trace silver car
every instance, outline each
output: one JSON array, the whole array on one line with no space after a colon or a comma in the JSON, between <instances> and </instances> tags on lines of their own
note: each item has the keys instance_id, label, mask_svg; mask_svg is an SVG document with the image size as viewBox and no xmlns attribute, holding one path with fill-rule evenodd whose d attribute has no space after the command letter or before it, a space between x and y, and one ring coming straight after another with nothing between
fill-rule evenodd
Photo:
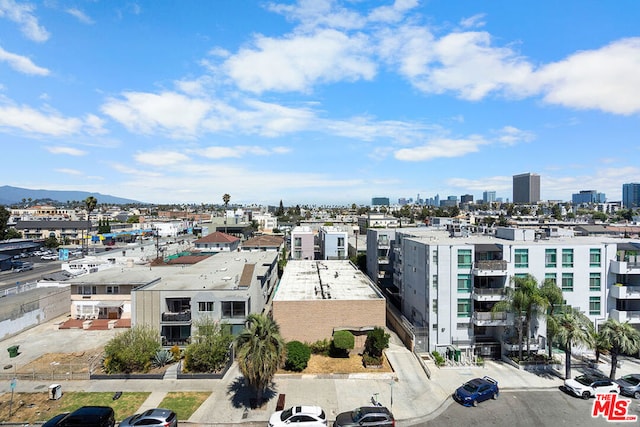
<instances>
[{"instance_id":1,"label":"silver car","mask_svg":"<svg viewBox=\"0 0 640 427\"><path fill-rule=\"evenodd\" d=\"M640 399L640 374L631 374L620 377L615 381L620 387L620 393L624 395L633 397L636 399Z\"/></svg>"},{"instance_id":2,"label":"silver car","mask_svg":"<svg viewBox=\"0 0 640 427\"><path fill-rule=\"evenodd\" d=\"M156 427L177 427L178 422L176 413L171 410L162 408L153 408L155 409L150 409L142 413L133 415L124 419L124 420L120 422L119 427L131 427L135 426Z\"/></svg>"}]
</instances>

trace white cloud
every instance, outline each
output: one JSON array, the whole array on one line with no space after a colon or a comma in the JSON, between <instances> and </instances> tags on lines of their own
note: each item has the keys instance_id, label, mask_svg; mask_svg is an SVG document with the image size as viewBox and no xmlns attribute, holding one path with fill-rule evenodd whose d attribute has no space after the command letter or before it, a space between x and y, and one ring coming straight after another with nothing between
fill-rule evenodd
<instances>
[{"instance_id":1,"label":"white cloud","mask_svg":"<svg viewBox=\"0 0 640 427\"><path fill-rule=\"evenodd\" d=\"M267 8L272 11L283 15L291 21L295 21L299 22L298 28L303 31L312 31L319 28L354 29L361 28L366 24L366 20L358 13L342 7L334 0L301 0L296 3L289 5L272 3L267 5Z\"/></svg>"},{"instance_id":2,"label":"white cloud","mask_svg":"<svg viewBox=\"0 0 640 427\"><path fill-rule=\"evenodd\" d=\"M464 19L460 20L460 26L463 28L477 28L485 26L487 22L483 21L487 14L481 13Z\"/></svg>"},{"instance_id":3,"label":"white cloud","mask_svg":"<svg viewBox=\"0 0 640 427\"><path fill-rule=\"evenodd\" d=\"M541 86L544 93L544 100L549 103L562 105L569 108L588 109L596 109L610 113L626 115L640 113L640 38L629 38L616 41L600 49L578 52L561 61L544 66L536 74L536 79L533 83L534 87Z\"/></svg>"},{"instance_id":4,"label":"white cloud","mask_svg":"<svg viewBox=\"0 0 640 427\"><path fill-rule=\"evenodd\" d=\"M505 126L497 132L497 140L508 145L513 145L519 142L529 142L535 139L535 135L533 132L522 130L512 126Z\"/></svg>"},{"instance_id":5,"label":"white cloud","mask_svg":"<svg viewBox=\"0 0 640 427\"><path fill-rule=\"evenodd\" d=\"M0 17L5 17L19 25L22 32L27 38L37 42L45 42L50 36L46 29L39 24L37 17L36 18L32 12L36 9L33 5L26 3L19 4L12 0L0 0Z\"/></svg>"},{"instance_id":6,"label":"white cloud","mask_svg":"<svg viewBox=\"0 0 640 427\"><path fill-rule=\"evenodd\" d=\"M466 139L436 139L424 145L410 148L405 148L397 150L394 155L397 160L406 161L421 161L432 160L438 158L446 158L459 157L470 153L479 151L479 146L487 144L486 140L480 137L472 136Z\"/></svg>"},{"instance_id":7,"label":"white cloud","mask_svg":"<svg viewBox=\"0 0 640 427\"><path fill-rule=\"evenodd\" d=\"M83 121L77 118L69 117L64 117L57 112L45 113L26 106L0 105L0 131L5 130L17 130L31 134L36 134L52 136L62 136L75 134L79 133L83 125Z\"/></svg>"},{"instance_id":8,"label":"white cloud","mask_svg":"<svg viewBox=\"0 0 640 427\"><path fill-rule=\"evenodd\" d=\"M90 17L80 10L76 8L70 8L65 11L79 20L81 23L88 24L93 24L94 22Z\"/></svg>"},{"instance_id":9,"label":"white cloud","mask_svg":"<svg viewBox=\"0 0 640 427\"><path fill-rule=\"evenodd\" d=\"M0 62L4 61L8 63L10 67L19 72L27 74L46 76L51 72L47 69L36 65L27 57L8 52L1 47L0 48Z\"/></svg>"},{"instance_id":10,"label":"white cloud","mask_svg":"<svg viewBox=\"0 0 640 427\"><path fill-rule=\"evenodd\" d=\"M65 168L57 168L53 171L60 173L76 176L82 175L83 174L81 171L73 169Z\"/></svg>"},{"instance_id":11,"label":"white cloud","mask_svg":"<svg viewBox=\"0 0 640 427\"><path fill-rule=\"evenodd\" d=\"M106 114L126 127L129 131L144 134L151 134L160 130L168 132L170 136L175 138L184 137L194 137L198 132L199 125L211 107L209 102L199 99L190 98L174 92L165 92L157 94L138 92L127 92L123 94L125 99L110 98L101 108L102 112Z\"/></svg>"},{"instance_id":12,"label":"white cloud","mask_svg":"<svg viewBox=\"0 0 640 427\"><path fill-rule=\"evenodd\" d=\"M86 133L93 136L100 135L107 133L107 131L104 127L105 121L101 118L95 115L91 114L87 114L85 117L85 125L84 129Z\"/></svg>"},{"instance_id":13,"label":"white cloud","mask_svg":"<svg viewBox=\"0 0 640 427\"><path fill-rule=\"evenodd\" d=\"M60 146L48 146L50 147L45 147L46 150L53 154L65 154L73 156L83 156L87 154L87 152L83 150L76 149L76 148Z\"/></svg>"},{"instance_id":14,"label":"white cloud","mask_svg":"<svg viewBox=\"0 0 640 427\"><path fill-rule=\"evenodd\" d=\"M397 22L401 20L405 17L406 12L418 6L418 0L395 0L392 6L383 6L376 8L369 14L368 19L369 21L390 23L391 22Z\"/></svg>"},{"instance_id":15,"label":"white cloud","mask_svg":"<svg viewBox=\"0 0 640 427\"><path fill-rule=\"evenodd\" d=\"M268 91L309 91L315 83L332 83L342 81L371 80L376 72L376 64L369 58L370 42L364 35L349 36L336 30L324 29L309 35L292 35L282 39L276 39L263 36L256 36L252 47L244 48L226 60L222 67L241 90L257 93Z\"/></svg>"},{"instance_id":16,"label":"white cloud","mask_svg":"<svg viewBox=\"0 0 640 427\"><path fill-rule=\"evenodd\" d=\"M230 147L218 146L212 146L199 150L193 152L197 153L207 158L213 159L228 158L241 158L247 155L260 156L268 156L274 154L285 154L290 152L290 149L286 147L277 147L270 149L259 146L234 146Z\"/></svg>"},{"instance_id":17,"label":"white cloud","mask_svg":"<svg viewBox=\"0 0 640 427\"><path fill-rule=\"evenodd\" d=\"M174 151L156 151L154 152L139 152L134 155L135 160L140 163L155 166L166 166L179 163L183 163L189 160L189 157L185 154Z\"/></svg>"}]
</instances>

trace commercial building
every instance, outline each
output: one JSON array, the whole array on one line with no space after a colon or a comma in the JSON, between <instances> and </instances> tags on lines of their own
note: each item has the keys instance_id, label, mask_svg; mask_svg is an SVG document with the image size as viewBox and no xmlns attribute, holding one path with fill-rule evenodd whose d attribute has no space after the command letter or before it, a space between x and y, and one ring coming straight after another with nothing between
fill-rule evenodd
<instances>
[{"instance_id":1,"label":"commercial building","mask_svg":"<svg viewBox=\"0 0 640 427\"><path fill-rule=\"evenodd\" d=\"M535 204L540 201L540 177L538 174L528 173L516 175L513 176L513 203Z\"/></svg>"},{"instance_id":2,"label":"commercial building","mask_svg":"<svg viewBox=\"0 0 640 427\"><path fill-rule=\"evenodd\" d=\"M389 198L387 197L373 197L371 203L371 204L373 207L380 206L389 206L390 204Z\"/></svg>"},{"instance_id":3,"label":"commercial building","mask_svg":"<svg viewBox=\"0 0 640 427\"><path fill-rule=\"evenodd\" d=\"M384 327L386 323L386 300L370 279L348 261L292 261L288 263L272 301L272 317L279 326L282 337L287 341L296 340L303 342L312 342L331 338L336 330L350 330L356 337L356 347L362 347L366 338L366 333L376 327Z\"/></svg>"},{"instance_id":4,"label":"commercial building","mask_svg":"<svg viewBox=\"0 0 640 427\"><path fill-rule=\"evenodd\" d=\"M604 193L599 193L594 190L582 190L578 193L572 194L572 204L578 206L576 205L589 204L600 204L606 202L606 197Z\"/></svg>"},{"instance_id":5,"label":"commercial building","mask_svg":"<svg viewBox=\"0 0 640 427\"><path fill-rule=\"evenodd\" d=\"M623 200L622 201L623 207L627 209L634 209L640 207L640 183L626 183L628 184L623 184L622 195Z\"/></svg>"},{"instance_id":6,"label":"commercial building","mask_svg":"<svg viewBox=\"0 0 640 427\"><path fill-rule=\"evenodd\" d=\"M491 203L496 202L496 191L484 191L483 194L483 203Z\"/></svg>"}]
</instances>

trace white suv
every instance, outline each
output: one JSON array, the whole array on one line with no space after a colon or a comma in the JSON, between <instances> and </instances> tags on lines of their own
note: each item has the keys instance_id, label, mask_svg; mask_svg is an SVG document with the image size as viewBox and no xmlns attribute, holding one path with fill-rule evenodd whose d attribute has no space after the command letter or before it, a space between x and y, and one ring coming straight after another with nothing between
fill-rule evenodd
<instances>
[{"instance_id":1,"label":"white suv","mask_svg":"<svg viewBox=\"0 0 640 427\"><path fill-rule=\"evenodd\" d=\"M607 377L600 375L586 374L577 377L574 379L566 379L564 383L565 389L578 397L582 397L584 399L589 399L590 397L594 397L598 394L616 393L620 394L620 386Z\"/></svg>"}]
</instances>

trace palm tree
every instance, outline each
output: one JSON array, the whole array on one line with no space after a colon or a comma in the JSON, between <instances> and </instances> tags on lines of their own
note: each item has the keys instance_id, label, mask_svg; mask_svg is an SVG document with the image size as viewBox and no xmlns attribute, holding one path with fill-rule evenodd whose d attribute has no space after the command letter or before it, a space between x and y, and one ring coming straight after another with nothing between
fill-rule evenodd
<instances>
[{"instance_id":1,"label":"palm tree","mask_svg":"<svg viewBox=\"0 0 640 427\"><path fill-rule=\"evenodd\" d=\"M608 341L610 345L611 363L611 367L610 378L614 379L617 367L617 363L618 355L622 353L626 354L637 353L640 349L640 333L631 325L627 322L623 323L609 317L601 326L599 331L602 336L603 340Z\"/></svg>"},{"instance_id":2,"label":"palm tree","mask_svg":"<svg viewBox=\"0 0 640 427\"><path fill-rule=\"evenodd\" d=\"M593 325L586 315L574 308L571 309L564 312L557 318L558 327L557 336L558 340L565 350L565 379L571 378L571 361L572 347L583 345L593 347Z\"/></svg>"},{"instance_id":3,"label":"palm tree","mask_svg":"<svg viewBox=\"0 0 640 427\"><path fill-rule=\"evenodd\" d=\"M556 316L556 309L562 305L564 300L561 288L552 280L547 279L543 283L540 289L541 295L546 299L548 308L547 313L547 331L548 353L549 360L552 358L552 353L553 339L557 332L558 326Z\"/></svg>"},{"instance_id":4,"label":"palm tree","mask_svg":"<svg viewBox=\"0 0 640 427\"><path fill-rule=\"evenodd\" d=\"M225 233L227 233L227 210L228 204L230 200L230 195L226 193L225 193L222 198L224 203L225 209L224 213Z\"/></svg>"},{"instance_id":5,"label":"palm tree","mask_svg":"<svg viewBox=\"0 0 640 427\"><path fill-rule=\"evenodd\" d=\"M247 318L247 326L237 337L235 343L238 366L250 385L256 388L257 392L256 398L257 406L261 405L264 392L273 379L277 370L284 362L286 358L286 345L280 334L278 325L269 317L259 314L250 314Z\"/></svg>"},{"instance_id":6,"label":"palm tree","mask_svg":"<svg viewBox=\"0 0 640 427\"><path fill-rule=\"evenodd\" d=\"M94 196L90 196L85 199L85 205L87 212L87 218L88 222L87 227L87 232L88 236L90 234L91 224L90 215L97 205L97 200ZM83 242L82 247L84 248L86 239L83 239ZM88 246L87 249L88 251Z\"/></svg>"}]
</instances>

